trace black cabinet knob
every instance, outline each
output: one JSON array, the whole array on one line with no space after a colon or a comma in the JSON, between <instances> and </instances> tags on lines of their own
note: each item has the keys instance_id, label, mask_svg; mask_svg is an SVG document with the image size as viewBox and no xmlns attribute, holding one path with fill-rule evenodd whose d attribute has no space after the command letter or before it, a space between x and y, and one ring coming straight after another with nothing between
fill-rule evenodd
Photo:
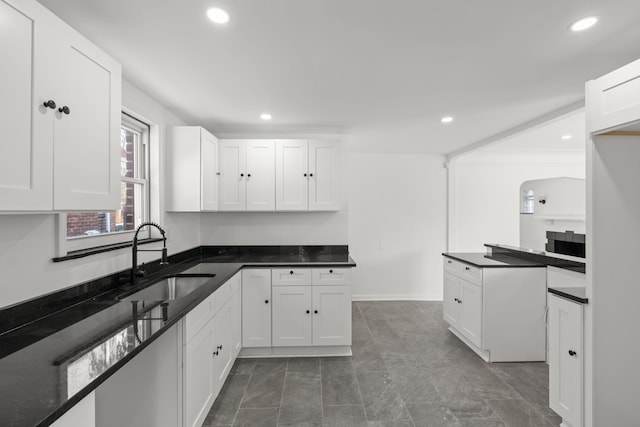
<instances>
[{"instance_id":1,"label":"black cabinet knob","mask_svg":"<svg viewBox=\"0 0 640 427\"><path fill-rule=\"evenodd\" d=\"M568 352L570 356L575 356L577 353L575 351L571 350L568 351Z\"/></svg>"},{"instance_id":2,"label":"black cabinet knob","mask_svg":"<svg viewBox=\"0 0 640 427\"><path fill-rule=\"evenodd\" d=\"M468 271L470 270L470 267L465 267L465 270Z\"/></svg>"},{"instance_id":3,"label":"black cabinet knob","mask_svg":"<svg viewBox=\"0 0 640 427\"><path fill-rule=\"evenodd\" d=\"M250 172L248 175L247 173L247 177L251 177L251 176Z\"/></svg>"},{"instance_id":4,"label":"black cabinet knob","mask_svg":"<svg viewBox=\"0 0 640 427\"><path fill-rule=\"evenodd\" d=\"M239 175L242 177L244 177L244 174L242 173Z\"/></svg>"},{"instance_id":5,"label":"black cabinet knob","mask_svg":"<svg viewBox=\"0 0 640 427\"><path fill-rule=\"evenodd\" d=\"M222 350L223 346L221 345L217 346L218 351L219 350Z\"/></svg>"},{"instance_id":6,"label":"black cabinet knob","mask_svg":"<svg viewBox=\"0 0 640 427\"><path fill-rule=\"evenodd\" d=\"M458 298L454 298L454 301L458 302Z\"/></svg>"},{"instance_id":7,"label":"black cabinet knob","mask_svg":"<svg viewBox=\"0 0 640 427\"><path fill-rule=\"evenodd\" d=\"M332 269L328 271L330 272L328 273L331 273L332 275L333 271Z\"/></svg>"},{"instance_id":8,"label":"black cabinet knob","mask_svg":"<svg viewBox=\"0 0 640 427\"><path fill-rule=\"evenodd\" d=\"M52 100L48 100L43 103L44 106L49 108L51 109L55 109L56 107L56 103Z\"/></svg>"},{"instance_id":9,"label":"black cabinet knob","mask_svg":"<svg viewBox=\"0 0 640 427\"><path fill-rule=\"evenodd\" d=\"M58 111L61 113L67 114L66 115L70 114L70 110L68 106L64 106L60 108L58 108Z\"/></svg>"},{"instance_id":10,"label":"black cabinet knob","mask_svg":"<svg viewBox=\"0 0 640 427\"><path fill-rule=\"evenodd\" d=\"M268 304L269 302L269 300L265 300L265 304Z\"/></svg>"},{"instance_id":11,"label":"black cabinet knob","mask_svg":"<svg viewBox=\"0 0 640 427\"><path fill-rule=\"evenodd\" d=\"M306 310L306 313L309 314L310 312L310 310Z\"/></svg>"},{"instance_id":12,"label":"black cabinet knob","mask_svg":"<svg viewBox=\"0 0 640 427\"><path fill-rule=\"evenodd\" d=\"M451 260L447 260L447 263L451 264L453 262Z\"/></svg>"},{"instance_id":13,"label":"black cabinet knob","mask_svg":"<svg viewBox=\"0 0 640 427\"><path fill-rule=\"evenodd\" d=\"M217 356L219 353L220 352L216 351L213 353L213 356Z\"/></svg>"},{"instance_id":14,"label":"black cabinet knob","mask_svg":"<svg viewBox=\"0 0 640 427\"><path fill-rule=\"evenodd\" d=\"M314 313L317 314L318 314L318 310L314 310Z\"/></svg>"},{"instance_id":15,"label":"black cabinet knob","mask_svg":"<svg viewBox=\"0 0 640 427\"><path fill-rule=\"evenodd\" d=\"M310 173L309 176L312 177L313 177L313 173Z\"/></svg>"},{"instance_id":16,"label":"black cabinet knob","mask_svg":"<svg viewBox=\"0 0 640 427\"><path fill-rule=\"evenodd\" d=\"M462 300L458 299L457 301L459 304L462 303Z\"/></svg>"},{"instance_id":17,"label":"black cabinet knob","mask_svg":"<svg viewBox=\"0 0 640 427\"><path fill-rule=\"evenodd\" d=\"M545 203L546 205L546 200L544 199L540 199L539 202L540 203L544 205Z\"/></svg>"},{"instance_id":18,"label":"black cabinet knob","mask_svg":"<svg viewBox=\"0 0 640 427\"><path fill-rule=\"evenodd\" d=\"M293 275L294 273L294 271L290 271L290 274Z\"/></svg>"}]
</instances>

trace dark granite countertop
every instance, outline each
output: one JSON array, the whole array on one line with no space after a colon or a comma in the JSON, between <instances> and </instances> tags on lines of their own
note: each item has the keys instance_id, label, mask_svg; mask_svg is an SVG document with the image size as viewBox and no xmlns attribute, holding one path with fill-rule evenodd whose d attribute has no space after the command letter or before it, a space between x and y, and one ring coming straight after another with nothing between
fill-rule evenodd
<instances>
[{"instance_id":1,"label":"dark granite countertop","mask_svg":"<svg viewBox=\"0 0 640 427\"><path fill-rule=\"evenodd\" d=\"M484 246L490 249L492 255L507 255L519 257L543 264L584 274L586 270L586 266L585 261L576 257L554 254L542 251L505 245L493 244L485 244Z\"/></svg>"},{"instance_id":2,"label":"dark granite countertop","mask_svg":"<svg viewBox=\"0 0 640 427\"><path fill-rule=\"evenodd\" d=\"M586 296L586 287L548 287L548 292L559 296L577 303L584 304L588 304L588 299Z\"/></svg>"},{"instance_id":3,"label":"dark granite countertop","mask_svg":"<svg viewBox=\"0 0 640 427\"><path fill-rule=\"evenodd\" d=\"M493 255L484 253L441 253L444 256L482 268L515 268L532 267L537 268L542 267L546 267L546 264L542 264L537 262L513 256L500 254Z\"/></svg>"},{"instance_id":4,"label":"dark granite countertop","mask_svg":"<svg viewBox=\"0 0 640 427\"><path fill-rule=\"evenodd\" d=\"M126 283L112 288L100 294L0 334L0 425L5 426L48 426L87 395L163 333L174 325L192 309L244 267L278 267L282 266L313 267L333 266L356 267L355 263L346 250L314 252L309 246L303 250L271 250L267 247L199 247L196 257L191 249L188 258L153 272L135 286ZM181 298L167 301L142 301L137 303L137 316L133 315L132 302L119 300L118 296L152 284L171 274L178 274L185 271L198 274L216 274L197 289ZM0 311L0 320L11 316L26 318L20 311L43 306L42 302L31 301ZM83 364L90 364L94 373L90 376L77 374ZM163 309L166 313L166 321L150 319L160 317ZM117 272L109 283L119 283ZM56 299L54 295L42 297L48 301ZM91 288L86 284L80 284L79 289ZM95 282L106 283L104 277ZM68 295L70 291L64 290L60 294Z\"/></svg>"}]
</instances>

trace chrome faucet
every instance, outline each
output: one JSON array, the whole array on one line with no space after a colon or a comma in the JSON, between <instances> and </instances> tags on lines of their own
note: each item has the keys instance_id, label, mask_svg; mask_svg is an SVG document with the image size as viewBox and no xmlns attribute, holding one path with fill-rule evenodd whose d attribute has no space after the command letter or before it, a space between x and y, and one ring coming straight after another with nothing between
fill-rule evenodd
<instances>
[{"instance_id":1,"label":"chrome faucet","mask_svg":"<svg viewBox=\"0 0 640 427\"><path fill-rule=\"evenodd\" d=\"M132 267L130 277L130 283L135 285L136 277L144 277L145 271L139 268L137 264L137 254L139 251L146 252L162 252L160 265L168 265L166 239L165 231L157 224L153 222L143 222L136 230L132 244ZM163 249L138 249L138 234L144 226L152 226L157 228L161 233L163 240Z\"/></svg>"}]
</instances>

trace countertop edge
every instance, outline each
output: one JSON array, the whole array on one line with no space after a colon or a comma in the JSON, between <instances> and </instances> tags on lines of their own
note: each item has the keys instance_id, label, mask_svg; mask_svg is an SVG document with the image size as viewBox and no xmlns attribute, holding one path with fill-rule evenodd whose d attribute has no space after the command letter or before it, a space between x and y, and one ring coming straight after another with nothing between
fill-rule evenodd
<instances>
[{"instance_id":1,"label":"countertop edge","mask_svg":"<svg viewBox=\"0 0 640 427\"><path fill-rule=\"evenodd\" d=\"M480 264L471 260L455 253L442 253L442 256L448 257L456 260L462 262L472 265L479 268L542 268L546 268L546 264L517 265L513 265L506 263L502 265L498 265ZM492 260L495 262L500 262L502 261L496 260ZM479 253L477 254L486 255L483 253Z\"/></svg>"},{"instance_id":2,"label":"countertop edge","mask_svg":"<svg viewBox=\"0 0 640 427\"><path fill-rule=\"evenodd\" d=\"M549 287L548 292L550 293L571 301L576 303L585 305L589 303L588 298L580 296L570 292L571 289L579 289L583 291L586 289L582 287L578 288L574 288L560 287L562 288L554 287Z\"/></svg>"},{"instance_id":3,"label":"countertop edge","mask_svg":"<svg viewBox=\"0 0 640 427\"><path fill-rule=\"evenodd\" d=\"M220 262L204 259L199 263L238 264L238 269L233 268L233 273L215 277L217 285L211 285L210 291L190 294L183 297L183 301L187 302L186 306L181 310L159 330L94 380L71 397L37 424L36 427L48 427L52 424L97 388L132 359L185 317L191 311L236 274L246 268L297 267L313 267L317 268L328 267L357 267L355 262L350 255L349 260L340 262L285 262L281 263L273 262L262 263L258 262L247 262L237 263L225 261ZM184 270L188 269L191 264L186 262Z\"/></svg>"}]
</instances>

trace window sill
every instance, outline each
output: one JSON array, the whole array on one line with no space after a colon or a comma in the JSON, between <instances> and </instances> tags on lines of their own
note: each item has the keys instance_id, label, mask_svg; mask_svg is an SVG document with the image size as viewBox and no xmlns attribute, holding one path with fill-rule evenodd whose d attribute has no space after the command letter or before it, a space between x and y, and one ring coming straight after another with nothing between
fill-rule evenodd
<instances>
[{"instance_id":1,"label":"window sill","mask_svg":"<svg viewBox=\"0 0 640 427\"><path fill-rule=\"evenodd\" d=\"M56 257L51 260L54 262L60 262L69 260L82 258L93 255L112 251L120 249L127 248L132 246L132 242L124 242L120 243L101 246L80 250L71 251L66 256ZM161 238L149 238L137 241L139 245L157 242L164 240Z\"/></svg>"}]
</instances>

